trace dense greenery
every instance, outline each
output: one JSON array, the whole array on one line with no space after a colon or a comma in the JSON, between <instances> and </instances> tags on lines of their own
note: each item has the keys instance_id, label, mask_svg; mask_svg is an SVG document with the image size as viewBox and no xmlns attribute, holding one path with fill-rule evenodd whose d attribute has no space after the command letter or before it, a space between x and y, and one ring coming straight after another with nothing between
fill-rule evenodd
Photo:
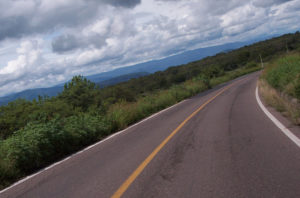
<instances>
[{"instance_id":1,"label":"dense greenery","mask_svg":"<svg viewBox=\"0 0 300 198\"><path fill-rule=\"evenodd\" d=\"M269 105L273 107L280 112L289 119L295 124L300 125L300 107L299 103L300 95L300 55L299 51L297 52L290 52L271 62L267 64L265 69L259 81L260 92L263 97L265 102Z\"/></svg>"},{"instance_id":2,"label":"dense greenery","mask_svg":"<svg viewBox=\"0 0 300 198\"><path fill-rule=\"evenodd\" d=\"M101 89L81 76L75 76L72 81L66 84L63 91L55 98L41 97L34 101L18 100L14 101L5 106L0 106L0 187L6 186L13 181L73 152L137 121L155 112L216 85L242 75L260 69L257 66L260 61L259 55L261 55L264 61L269 60L289 50L299 50L300 44L300 33L286 35L232 51L223 53L184 65L170 68L162 72L157 72L153 74Z\"/></svg>"},{"instance_id":3,"label":"dense greenery","mask_svg":"<svg viewBox=\"0 0 300 198\"><path fill-rule=\"evenodd\" d=\"M264 75L265 78L270 85L276 89L289 95L296 98L300 99L300 58L299 54L291 54L293 55L286 56L281 58L277 60L268 67Z\"/></svg>"}]
</instances>

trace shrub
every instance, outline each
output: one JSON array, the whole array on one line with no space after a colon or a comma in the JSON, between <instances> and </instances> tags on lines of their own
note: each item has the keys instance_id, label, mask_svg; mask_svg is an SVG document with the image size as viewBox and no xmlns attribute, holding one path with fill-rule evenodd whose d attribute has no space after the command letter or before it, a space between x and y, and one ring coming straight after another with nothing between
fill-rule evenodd
<instances>
[{"instance_id":1,"label":"shrub","mask_svg":"<svg viewBox=\"0 0 300 198\"><path fill-rule=\"evenodd\" d=\"M266 70L265 76L264 76L269 84L280 91L286 92L288 94L295 97L300 98L299 90L299 86L300 64L300 56L296 55L289 55L291 56L284 57L279 59L273 63L274 64L270 66L270 68Z\"/></svg>"},{"instance_id":2,"label":"shrub","mask_svg":"<svg viewBox=\"0 0 300 198\"><path fill-rule=\"evenodd\" d=\"M84 146L93 142L107 134L106 124L101 117L95 117L88 114L81 114L83 115L72 116L65 119L54 119L46 123L29 123L25 128L15 132L12 136L1 142L0 151L1 151L0 172L6 172L7 167L9 167L16 172L19 170L23 172L30 172L64 156L69 153L73 152Z\"/></svg>"}]
</instances>

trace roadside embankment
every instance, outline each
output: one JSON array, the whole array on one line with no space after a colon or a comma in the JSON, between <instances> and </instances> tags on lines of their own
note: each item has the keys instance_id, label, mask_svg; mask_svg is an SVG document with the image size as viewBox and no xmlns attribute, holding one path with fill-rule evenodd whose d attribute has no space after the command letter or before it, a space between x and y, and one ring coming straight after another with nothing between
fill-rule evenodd
<instances>
[{"instance_id":1,"label":"roadside embankment","mask_svg":"<svg viewBox=\"0 0 300 198\"><path fill-rule=\"evenodd\" d=\"M300 97L300 53L293 53L281 57L267 64L265 69L259 80L258 84L260 93L267 104L273 107L283 115L292 121L295 125L300 125L300 105L299 101Z\"/></svg>"}]
</instances>

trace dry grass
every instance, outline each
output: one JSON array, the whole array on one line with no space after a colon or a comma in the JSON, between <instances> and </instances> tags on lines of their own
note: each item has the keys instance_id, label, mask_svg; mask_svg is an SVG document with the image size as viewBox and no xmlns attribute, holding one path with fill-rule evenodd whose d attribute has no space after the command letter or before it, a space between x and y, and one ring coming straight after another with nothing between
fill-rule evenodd
<instances>
[{"instance_id":1,"label":"dry grass","mask_svg":"<svg viewBox=\"0 0 300 198\"><path fill-rule=\"evenodd\" d=\"M296 98L291 98L291 97L285 94L278 91L270 86L265 80L261 79L260 79L258 83L259 83L259 91L262 97L267 104L273 107L283 115L289 119L295 124L300 125L300 105Z\"/></svg>"}]
</instances>

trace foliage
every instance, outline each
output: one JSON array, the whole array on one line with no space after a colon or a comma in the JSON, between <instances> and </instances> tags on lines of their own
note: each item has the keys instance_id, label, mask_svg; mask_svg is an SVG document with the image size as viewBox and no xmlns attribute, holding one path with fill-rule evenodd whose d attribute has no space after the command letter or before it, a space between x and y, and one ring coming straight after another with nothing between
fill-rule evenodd
<instances>
[{"instance_id":1,"label":"foliage","mask_svg":"<svg viewBox=\"0 0 300 198\"><path fill-rule=\"evenodd\" d=\"M244 74L258 70L260 61L259 54L265 62L287 51L298 50L300 46L300 33L286 35L261 42L232 51L223 53L184 65L169 68L159 72L100 89L93 83L81 76L76 76L64 86L63 92L57 97L41 97L37 100L29 101L20 99L0 107L0 188L15 180L102 138L112 133L138 121L158 111L216 85L235 78ZM274 71L269 80L273 82L280 78L279 87L284 86L290 76L282 78ZM300 86L294 86L294 94L299 96ZM299 85L298 80L293 83ZM294 61L289 61L292 66Z\"/></svg>"},{"instance_id":2,"label":"foliage","mask_svg":"<svg viewBox=\"0 0 300 198\"><path fill-rule=\"evenodd\" d=\"M72 78L71 82L65 84L63 92L59 94L58 99L60 99L71 105L74 108L79 108L83 110L87 110L89 106L95 103L96 102L98 106L100 105L100 101L94 101L96 95L98 90L97 89L96 85L82 76L76 76Z\"/></svg>"},{"instance_id":3,"label":"foliage","mask_svg":"<svg viewBox=\"0 0 300 198\"><path fill-rule=\"evenodd\" d=\"M259 79L259 90L265 102L269 105L273 107L279 112L280 112L285 116L292 121L293 124L300 125L300 112L299 103L295 102L292 97L288 97L280 92L276 89L269 85L264 78L260 78L262 79Z\"/></svg>"},{"instance_id":4,"label":"foliage","mask_svg":"<svg viewBox=\"0 0 300 198\"><path fill-rule=\"evenodd\" d=\"M266 103L274 108L288 118L295 124L300 125L300 108L299 104L300 94L300 53L296 51L297 52L290 52L286 54L266 65L266 68L259 82L260 87L260 91Z\"/></svg>"},{"instance_id":5,"label":"foliage","mask_svg":"<svg viewBox=\"0 0 300 198\"><path fill-rule=\"evenodd\" d=\"M272 63L267 69L264 75L265 78L269 84L280 91L290 95L299 99L300 99L300 55L298 54L293 54L281 58Z\"/></svg>"},{"instance_id":6,"label":"foliage","mask_svg":"<svg viewBox=\"0 0 300 198\"><path fill-rule=\"evenodd\" d=\"M24 128L17 131L11 136L4 141L1 142L0 149L0 171L1 175L0 178L18 173L29 173L39 168L48 164L54 160L61 158L67 154L75 151L93 142L98 139L107 135L107 130L106 125L107 125L102 117L86 114L82 114L75 116L71 116L67 118L63 119L56 118L46 123L29 123Z\"/></svg>"}]
</instances>

